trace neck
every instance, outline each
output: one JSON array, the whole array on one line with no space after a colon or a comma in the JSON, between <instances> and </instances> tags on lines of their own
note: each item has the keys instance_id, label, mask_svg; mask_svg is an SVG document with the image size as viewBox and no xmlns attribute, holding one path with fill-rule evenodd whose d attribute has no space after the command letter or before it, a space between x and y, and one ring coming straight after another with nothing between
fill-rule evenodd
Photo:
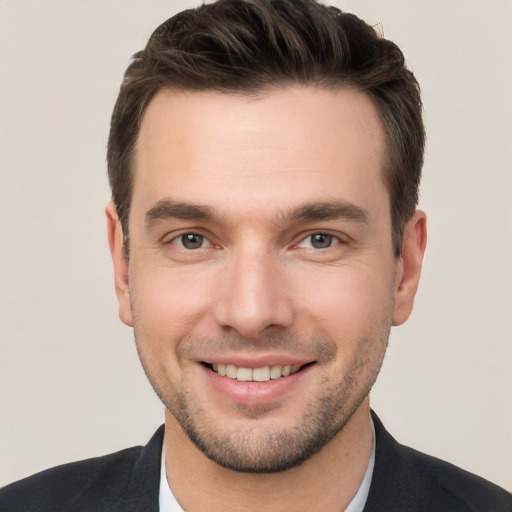
<instances>
[{"instance_id":1,"label":"neck","mask_svg":"<svg viewBox=\"0 0 512 512\"><path fill-rule=\"evenodd\" d=\"M303 511L317 510L328 511L344 510L356 493L362 481L370 458L372 446L372 429L367 398L356 411L338 434L319 452L297 467L280 473L264 474L240 473L221 467L201 453L189 439L171 414L166 411L165 447L167 464L166 471L168 481L173 493L183 509L192 512L215 508L226 512L237 511L257 511L264 510L270 512L286 510Z\"/></svg>"}]
</instances>

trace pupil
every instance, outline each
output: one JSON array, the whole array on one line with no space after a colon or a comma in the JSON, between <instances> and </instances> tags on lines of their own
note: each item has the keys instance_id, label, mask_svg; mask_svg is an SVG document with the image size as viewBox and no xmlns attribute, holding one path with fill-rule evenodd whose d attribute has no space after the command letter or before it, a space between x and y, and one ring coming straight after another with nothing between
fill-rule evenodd
<instances>
[{"instance_id":1,"label":"pupil","mask_svg":"<svg viewBox=\"0 0 512 512\"><path fill-rule=\"evenodd\" d=\"M184 247L188 249L196 249L200 248L203 244L203 238L201 235L193 234L187 234L182 236L182 242Z\"/></svg>"},{"instance_id":2,"label":"pupil","mask_svg":"<svg viewBox=\"0 0 512 512\"><path fill-rule=\"evenodd\" d=\"M313 247L318 248L327 248L331 246L332 242L332 236L327 234L316 234L312 236L312 243Z\"/></svg>"}]
</instances>

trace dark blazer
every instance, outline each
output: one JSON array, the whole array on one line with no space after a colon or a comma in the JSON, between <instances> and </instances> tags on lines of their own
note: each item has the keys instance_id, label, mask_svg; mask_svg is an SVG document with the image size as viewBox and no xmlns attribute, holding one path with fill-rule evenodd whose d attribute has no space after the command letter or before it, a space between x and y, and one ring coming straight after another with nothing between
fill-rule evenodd
<instances>
[{"instance_id":1,"label":"dark blazer","mask_svg":"<svg viewBox=\"0 0 512 512\"><path fill-rule=\"evenodd\" d=\"M135 447L106 456L69 464L50 469L0 489L0 512L158 512L158 506L161 453L164 428L161 426L145 447ZM369 495L363 512L512 512L512 495L494 484L447 463L420 453L397 443L385 429L377 416L373 415L376 434L376 460Z\"/></svg>"}]
</instances>

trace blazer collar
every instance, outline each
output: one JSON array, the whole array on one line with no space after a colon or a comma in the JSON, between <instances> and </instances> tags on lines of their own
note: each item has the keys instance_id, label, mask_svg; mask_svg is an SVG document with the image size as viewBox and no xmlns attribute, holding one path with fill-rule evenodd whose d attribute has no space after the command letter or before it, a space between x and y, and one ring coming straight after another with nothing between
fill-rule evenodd
<instances>
[{"instance_id":1,"label":"blazer collar","mask_svg":"<svg viewBox=\"0 0 512 512\"><path fill-rule=\"evenodd\" d=\"M368 498L363 512L377 512L403 510L404 503L390 503L390 497L404 497L403 491L410 463L407 451L401 450L401 446L386 430L377 415L372 411L372 418L374 423L376 438L376 449L375 466ZM120 498L119 506L115 508L115 512L159 512L159 506L158 500L159 494L161 457L164 432L164 424L156 432L141 452L133 467L129 486ZM402 489L402 492L392 492L398 488Z\"/></svg>"},{"instance_id":2,"label":"blazer collar","mask_svg":"<svg viewBox=\"0 0 512 512\"><path fill-rule=\"evenodd\" d=\"M160 473L161 456L163 443L164 429L164 425L161 425L141 452L133 467L129 485L125 492L120 498L119 504L115 509L116 512L159 512L159 495Z\"/></svg>"}]
</instances>

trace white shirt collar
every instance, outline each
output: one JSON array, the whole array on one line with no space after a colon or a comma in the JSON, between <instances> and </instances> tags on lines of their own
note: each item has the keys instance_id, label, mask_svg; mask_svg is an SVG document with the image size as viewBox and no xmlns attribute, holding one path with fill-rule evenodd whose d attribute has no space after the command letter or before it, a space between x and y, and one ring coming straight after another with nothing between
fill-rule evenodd
<instances>
[{"instance_id":1,"label":"white shirt collar","mask_svg":"<svg viewBox=\"0 0 512 512\"><path fill-rule=\"evenodd\" d=\"M162 449L161 464L160 482L159 499L159 512L184 512L180 505L179 505L172 492L168 483L166 472L165 451L165 442Z\"/></svg>"},{"instance_id":2,"label":"white shirt collar","mask_svg":"<svg viewBox=\"0 0 512 512\"><path fill-rule=\"evenodd\" d=\"M373 421L371 421L372 431L372 450L369 462L362 482L356 494L347 507L344 512L362 512L368 497L369 492L372 479L375 462L376 443L374 426L373 425Z\"/></svg>"},{"instance_id":3,"label":"white shirt collar","mask_svg":"<svg viewBox=\"0 0 512 512\"><path fill-rule=\"evenodd\" d=\"M373 439L371 456L362 482L356 494L347 507L344 512L362 512L368 496L370 488L375 462L375 457L376 445L374 429L372 421ZM173 494L168 483L166 474L165 451L162 447L161 467L159 501L159 512L185 512L178 503Z\"/></svg>"}]
</instances>

